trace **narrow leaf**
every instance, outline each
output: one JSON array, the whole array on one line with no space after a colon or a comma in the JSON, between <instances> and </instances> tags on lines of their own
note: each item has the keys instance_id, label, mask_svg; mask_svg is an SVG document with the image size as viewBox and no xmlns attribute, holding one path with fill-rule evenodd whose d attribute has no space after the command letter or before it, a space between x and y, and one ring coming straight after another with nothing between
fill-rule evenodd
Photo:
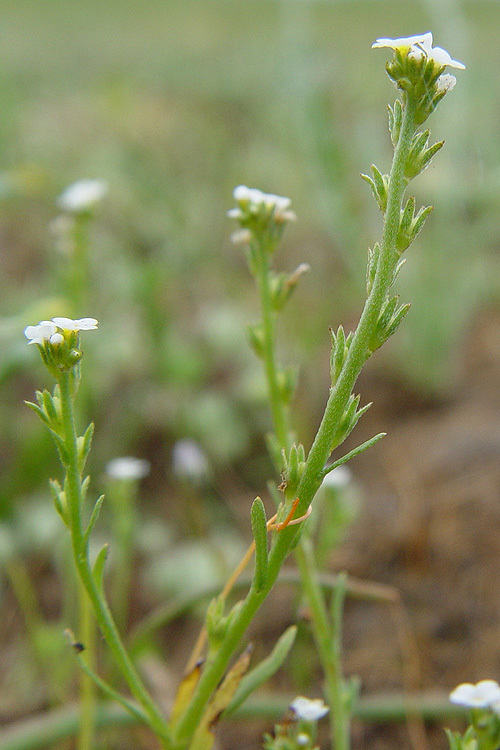
<instances>
[{"instance_id":1,"label":"narrow leaf","mask_svg":"<svg viewBox=\"0 0 500 750\"><path fill-rule=\"evenodd\" d=\"M237 689L231 702L224 713L225 717L237 709L247 698L252 693L274 675L284 662L294 642L297 631L297 625L292 625L281 635L270 655L259 663L256 667L243 677Z\"/></svg>"},{"instance_id":2,"label":"narrow leaf","mask_svg":"<svg viewBox=\"0 0 500 750\"><path fill-rule=\"evenodd\" d=\"M103 589L103 580L105 564L107 557L109 546L106 542L102 547L97 556L93 566L92 572L95 583L101 593Z\"/></svg>"},{"instance_id":3,"label":"narrow leaf","mask_svg":"<svg viewBox=\"0 0 500 750\"><path fill-rule=\"evenodd\" d=\"M90 537L90 535L98 519L99 515L105 496L103 493L97 500L95 504L86 530L84 534L84 540L86 544Z\"/></svg>"},{"instance_id":4,"label":"narrow leaf","mask_svg":"<svg viewBox=\"0 0 500 750\"><path fill-rule=\"evenodd\" d=\"M60 516L65 524L68 525L67 509L66 504L66 497L64 492L59 482L53 479L49 480L49 485L54 504L57 511Z\"/></svg>"},{"instance_id":5,"label":"narrow leaf","mask_svg":"<svg viewBox=\"0 0 500 750\"><path fill-rule=\"evenodd\" d=\"M47 416L42 408L36 404L32 402L28 401L23 402L35 412L46 425L50 427L50 424L48 419Z\"/></svg>"},{"instance_id":6,"label":"narrow leaf","mask_svg":"<svg viewBox=\"0 0 500 750\"><path fill-rule=\"evenodd\" d=\"M198 662L183 678L177 690L171 715L170 722L174 728L177 722L188 706L199 681L202 669L202 662Z\"/></svg>"},{"instance_id":7,"label":"narrow leaf","mask_svg":"<svg viewBox=\"0 0 500 750\"><path fill-rule=\"evenodd\" d=\"M240 683L243 676L248 669L251 657L252 647L249 645L238 659L229 670L217 690L209 701L190 745L190 750L210 750L213 744L215 738L213 732L214 728L222 713L227 707L231 701Z\"/></svg>"},{"instance_id":8,"label":"narrow leaf","mask_svg":"<svg viewBox=\"0 0 500 750\"><path fill-rule=\"evenodd\" d=\"M260 497L256 497L251 508L251 522L255 545L255 568L253 580L253 584L257 591L261 591L265 586L267 579L268 546L267 531L267 520L264 506Z\"/></svg>"},{"instance_id":9,"label":"narrow leaf","mask_svg":"<svg viewBox=\"0 0 500 750\"><path fill-rule=\"evenodd\" d=\"M325 469L323 470L322 475L323 478L329 473L341 465L347 462L364 451L377 443L382 438L386 436L386 433L379 433L363 443L334 462Z\"/></svg>"}]
</instances>

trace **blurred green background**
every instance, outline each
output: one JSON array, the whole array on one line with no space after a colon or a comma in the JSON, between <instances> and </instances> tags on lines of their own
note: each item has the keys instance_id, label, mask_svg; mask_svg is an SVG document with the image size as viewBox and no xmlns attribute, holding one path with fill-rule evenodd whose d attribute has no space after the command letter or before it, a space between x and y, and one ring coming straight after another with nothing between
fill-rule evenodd
<instances>
[{"instance_id":1,"label":"blurred green background","mask_svg":"<svg viewBox=\"0 0 500 750\"><path fill-rule=\"evenodd\" d=\"M411 250L397 289L413 308L398 334L369 366L429 399L448 397L460 386L465 342L478 315L499 305L500 98L498 85L500 4L492 0L342 0L181 0L107 0L3 0L0 17L0 376L2 389L0 449L2 477L0 511L6 526L36 524L30 509L47 502L47 478L58 473L55 451L45 431L22 402L37 388L51 386L34 347L27 347L22 328L55 315L96 316L101 331L86 335L81 415L96 421L96 436L90 466L99 486L106 462L123 454L140 455L153 463L145 493L169 515L176 495L170 461L172 447L179 438L194 438L209 457L219 502L262 490L271 472L262 437L270 425L261 370L245 339L245 325L257 319L257 301L241 250L230 243L231 222L226 218L233 187L241 183L291 197L298 219L287 231L275 265L290 271L302 261L311 264L280 324L281 361L302 364L294 419L306 446L313 437L328 390L329 325L354 326L363 301L366 251L380 235L381 218L361 174L374 162L384 172L390 168L391 149L385 110L396 94L383 68L389 51L369 49L374 39L434 31L434 41L468 66L429 123L433 139L448 141L434 163L413 185L419 202L437 206ZM92 226L85 307L75 309L65 284L66 257L55 241L56 198L66 186L82 178L104 178L110 189Z\"/></svg>"}]
</instances>

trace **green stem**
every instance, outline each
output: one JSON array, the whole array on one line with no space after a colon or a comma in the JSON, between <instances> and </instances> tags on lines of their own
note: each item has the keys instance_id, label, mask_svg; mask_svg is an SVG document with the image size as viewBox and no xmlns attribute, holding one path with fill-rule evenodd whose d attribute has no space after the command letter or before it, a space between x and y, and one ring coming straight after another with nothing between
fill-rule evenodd
<instances>
[{"instance_id":1,"label":"green stem","mask_svg":"<svg viewBox=\"0 0 500 750\"><path fill-rule=\"evenodd\" d=\"M62 416L65 433L65 445L68 456L66 468L65 490L68 506L69 522L75 563L81 581L90 600L94 614L104 637L123 673L131 692L144 710L151 728L167 749L171 746L169 734L165 720L151 698L141 680L126 650L118 632L107 603L94 578L89 557L88 545L85 541L82 520L82 508L81 475L78 463L77 436L75 425L73 401L74 381L74 371L61 373L59 380Z\"/></svg>"},{"instance_id":2,"label":"green stem","mask_svg":"<svg viewBox=\"0 0 500 750\"><path fill-rule=\"evenodd\" d=\"M295 552L296 558L301 576L301 582L311 613L312 628L316 645L325 676L325 691L327 702L330 708L329 717L332 741L336 750L347 750L350 746L350 713L345 698L346 692L342 673L341 652L341 636L337 628L332 627L328 615L323 591L316 574L316 567L310 539L304 537Z\"/></svg>"},{"instance_id":3,"label":"green stem","mask_svg":"<svg viewBox=\"0 0 500 750\"><path fill-rule=\"evenodd\" d=\"M399 258L396 248L396 242L400 219L400 211L406 183L404 171L415 126L414 122L415 102L409 97L403 94L403 120L398 143L395 151L391 170L381 247L377 269L370 294L367 299L359 322L353 337L343 368L335 385L331 390L322 420L307 459L306 465L299 486L298 494L300 498L297 514L304 513L315 495L325 465L330 455L332 436L341 418L360 372L370 354L369 345L370 336L376 324L389 288L392 282L394 271Z\"/></svg>"},{"instance_id":4,"label":"green stem","mask_svg":"<svg viewBox=\"0 0 500 750\"><path fill-rule=\"evenodd\" d=\"M270 284L271 276L270 272L269 259L273 248L268 248L265 242L261 240L256 243L256 248L258 256L258 272L256 279L259 290L262 319L263 345L263 359L268 389L269 401L274 429L276 438L280 447L284 447L288 452L290 440L287 419L287 415L279 385L275 354L275 313L272 308L272 296Z\"/></svg>"},{"instance_id":5,"label":"green stem","mask_svg":"<svg viewBox=\"0 0 500 750\"><path fill-rule=\"evenodd\" d=\"M82 671L79 678L80 690L81 719L77 746L78 750L92 750L94 733L96 702L96 695L95 684L89 675ZM91 604L83 583L79 579L78 584L79 612L80 636L85 645L86 657L88 665L92 669L95 663L95 630L93 621Z\"/></svg>"},{"instance_id":6,"label":"green stem","mask_svg":"<svg viewBox=\"0 0 500 750\"><path fill-rule=\"evenodd\" d=\"M332 437L344 411L358 376L369 354L369 339L380 314L387 292L390 287L398 257L396 246L401 204L405 188L404 170L415 125L414 121L415 103L404 94L403 105L403 122L391 169L387 206L380 255L376 275L348 353L345 364L335 386L331 391L317 435L311 448L299 486L298 496L300 500L296 515L304 514L313 498L321 481L322 472L330 454ZM222 677L232 656L252 619L273 586L285 559L294 545L301 526L289 526L275 535L268 562L268 578L265 588L257 592L252 586L238 613L230 624L224 642L211 663L206 665L190 704L175 727L175 746L181 748L186 747L195 730L210 696Z\"/></svg>"}]
</instances>

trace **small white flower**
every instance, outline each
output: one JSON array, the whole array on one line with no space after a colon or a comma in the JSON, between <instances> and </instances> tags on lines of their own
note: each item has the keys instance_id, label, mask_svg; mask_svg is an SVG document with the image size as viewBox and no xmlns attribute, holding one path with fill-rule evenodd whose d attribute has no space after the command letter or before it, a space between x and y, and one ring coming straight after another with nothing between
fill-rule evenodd
<instances>
[{"instance_id":1,"label":"small white flower","mask_svg":"<svg viewBox=\"0 0 500 750\"><path fill-rule=\"evenodd\" d=\"M441 74L437 80L436 85L438 92L444 91L447 92L452 90L456 84L456 77L450 74Z\"/></svg>"},{"instance_id":2,"label":"small white flower","mask_svg":"<svg viewBox=\"0 0 500 750\"><path fill-rule=\"evenodd\" d=\"M30 339L29 344L38 344L42 345L52 337L56 333L57 327L52 321L41 321L38 325L26 327L24 333L26 338Z\"/></svg>"},{"instance_id":3,"label":"small white flower","mask_svg":"<svg viewBox=\"0 0 500 750\"><path fill-rule=\"evenodd\" d=\"M111 460L107 465L106 472L111 478L119 480L128 481L140 480L149 474L150 470L150 463L146 460L133 457L122 457Z\"/></svg>"},{"instance_id":4,"label":"small white flower","mask_svg":"<svg viewBox=\"0 0 500 750\"><path fill-rule=\"evenodd\" d=\"M51 320L57 327L63 330L73 331L90 330L95 330L98 326L98 321L93 318L72 319L64 317L56 317Z\"/></svg>"},{"instance_id":5,"label":"small white flower","mask_svg":"<svg viewBox=\"0 0 500 750\"><path fill-rule=\"evenodd\" d=\"M206 478L209 473L209 463L205 454L197 443L190 439L181 439L175 443L172 452L172 468L175 475L180 479L187 479L191 481L198 482Z\"/></svg>"},{"instance_id":6,"label":"small white flower","mask_svg":"<svg viewBox=\"0 0 500 750\"><path fill-rule=\"evenodd\" d=\"M238 185L233 192L233 197L242 208L247 208L251 211L258 211L263 205L268 212L274 210L280 214L288 210L291 204L291 199L273 194L265 193L258 189L248 187L243 185ZM228 215L233 218L240 218L241 213L240 209L231 209Z\"/></svg>"},{"instance_id":7,"label":"small white flower","mask_svg":"<svg viewBox=\"0 0 500 750\"><path fill-rule=\"evenodd\" d=\"M500 700L500 686L495 680L482 680L476 684L468 683L463 683L457 686L451 693L449 698L452 703L470 708L491 708L499 704Z\"/></svg>"},{"instance_id":8,"label":"small white flower","mask_svg":"<svg viewBox=\"0 0 500 750\"><path fill-rule=\"evenodd\" d=\"M58 333L54 333L50 338L49 340L51 344L56 346L61 344L64 342L64 338L62 334Z\"/></svg>"},{"instance_id":9,"label":"small white flower","mask_svg":"<svg viewBox=\"0 0 500 750\"><path fill-rule=\"evenodd\" d=\"M447 66L459 69L466 69L463 63L453 60L447 51L439 47L432 47L433 37L431 31L424 34L394 39L383 38L377 39L371 48L389 48L395 50L399 50L403 52L407 52L416 59L420 59L422 55L432 60L441 66Z\"/></svg>"},{"instance_id":10,"label":"small white flower","mask_svg":"<svg viewBox=\"0 0 500 750\"><path fill-rule=\"evenodd\" d=\"M432 32L428 32L424 34L393 39L387 38L379 38L372 44L372 48L390 48L394 50L409 50L413 47L420 45L422 46L432 44Z\"/></svg>"},{"instance_id":11,"label":"small white flower","mask_svg":"<svg viewBox=\"0 0 500 750\"><path fill-rule=\"evenodd\" d=\"M298 719L300 719L311 722L316 721L324 716L328 713L329 709L324 703L322 699L317 699L311 700L303 696L299 696L290 704L290 708L295 714Z\"/></svg>"},{"instance_id":12,"label":"small white flower","mask_svg":"<svg viewBox=\"0 0 500 750\"><path fill-rule=\"evenodd\" d=\"M302 732L300 732L296 737L295 739L296 743L299 747L305 747L310 743L311 739L306 733Z\"/></svg>"},{"instance_id":13,"label":"small white flower","mask_svg":"<svg viewBox=\"0 0 500 750\"><path fill-rule=\"evenodd\" d=\"M108 190L108 186L105 181L97 179L85 179L76 182L69 186L58 198L57 203L60 208L71 213L81 213L91 210L104 196Z\"/></svg>"}]
</instances>

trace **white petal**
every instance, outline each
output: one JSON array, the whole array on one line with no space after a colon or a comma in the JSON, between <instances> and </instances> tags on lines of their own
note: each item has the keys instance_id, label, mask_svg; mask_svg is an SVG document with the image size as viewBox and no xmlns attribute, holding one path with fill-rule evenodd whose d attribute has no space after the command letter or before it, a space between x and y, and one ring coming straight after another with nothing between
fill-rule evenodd
<instances>
[{"instance_id":1,"label":"white petal","mask_svg":"<svg viewBox=\"0 0 500 750\"><path fill-rule=\"evenodd\" d=\"M302 719L306 721L316 721L324 716L328 713L329 709L321 699L311 700L302 696L298 696L290 705L290 709L294 712L298 719Z\"/></svg>"},{"instance_id":2,"label":"white petal","mask_svg":"<svg viewBox=\"0 0 500 750\"><path fill-rule=\"evenodd\" d=\"M29 343L35 343L42 344L52 336L56 331L56 327L51 321L43 321L38 324L39 325L26 327L24 334L28 339L31 339Z\"/></svg>"},{"instance_id":3,"label":"white petal","mask_svg":"<svg viewBox=\"0 0 500 750\"><path fill-rule=\"evenodd\" d=\"M84 318L73 321L78 330L93 330L97 329L98 325L98 321L93 318Z\"/></svg>"},{"instance_id":4,"label":"white petal","mask_svg":"<svg viewBox=\"0 0 500 750\"><path fill-rule=\"evenodd\" d=\"M57 202L60 208L67 211L76 213L90 210L93 206L103 198L108 189L107 182L97 179L86 179L74 183L67 188L59 197Z\"/></svg>"},{"instance_id":5,"label":"white petal","mask_svg":"<svg viewBox=\"0 0 500 750\"><path fill-rule=\"evenodd\" d=\"M471 683L463 683L458 686L452 692L449 699L453 703L471 708L484 708L496 705L500 698L500 686L495 680L484 680L479 682L475 685Z\"/></svg>"},{"instance_id":6,"label":"white petal","mask_svg":"<svg viewBox=\"0 0 500 750\"><path fill-rule=\"evenodd\" d=\"M430 50L429 55L434 61L440 65L452 67L459 69L465 69L466 66L463 63L453 60L447 51L439 47L435 47Z\"/></svg>"},{"instance_id":7,"label":"white petal","mask_svg":"<svg viewBox=\"0 0 500 750\"><path fill-rule=\"evenodd\" d=\"M428 32L424 34L394 39L384 38L377 39L371 48L390 48L395 50L398 49L408 49L416 45L420 45L426 48L432 46L432 32Z\"/></svg>"},{"instance_id":8,"label":"white petal","mask_svg":"<svg viewBox=\"0 0 500 750\"><path fill-rule=\"evenodd\" d=\"M54 317L52 320L55 325L60 328L64 330L77 330L75 327L75 320L65 317Z\"/></svg>"}]
</instances>

